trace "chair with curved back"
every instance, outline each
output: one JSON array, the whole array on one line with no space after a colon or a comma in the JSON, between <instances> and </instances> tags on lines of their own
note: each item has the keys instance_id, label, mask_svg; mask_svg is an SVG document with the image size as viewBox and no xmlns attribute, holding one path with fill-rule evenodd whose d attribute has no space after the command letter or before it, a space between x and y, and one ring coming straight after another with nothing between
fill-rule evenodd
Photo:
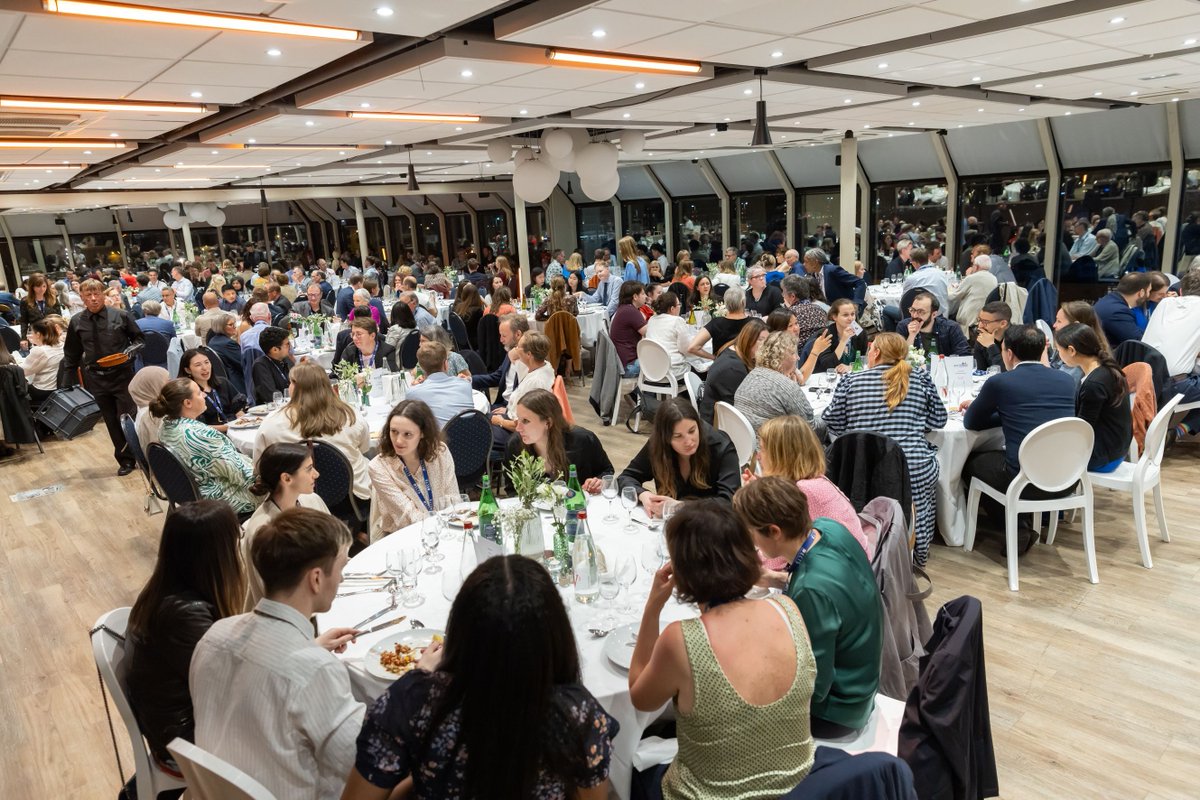
<instances>
[{"instance_id":1,"label":"chair with curved back","mask_svg":"<svg viewBox=\"0 0 1200 800\"><path fill-rule=\"evenodd\" d=\"M698 404L703 390L703 382L699 375L693 371L689 371L684 377L685 383L690 400L694 408L699 412Z\"/></svg>"},{"instance_id":2,"label":"chair with curved back","mask_svg":"<svg viewBox=\"0 0 1200 800\"><path fill-rule=\"evenodd\" d=\"M478 410L473 409L461 412L450 419L443 428L443 435L450 453L454 460L456 477L461 491L466 491L479 481L489 466L489 459L493 442L493 434L490 420Z\"/></svg>"},{"instance_id":3,"label":"chair with curved back","mask_svg":"<svg viewBox=\"0 0 1200 800\"><path fill-rule=\"evenodd\" d=\"M178 737L166 746L187 779L187 796L193 800L276 800L276 796L259 782L238 768L192 743Z\"/></svg>"},{"instance_id":4,"label":"chair with curved back","mask_svg":"<svg viewBox=\"0 0 1200 800\"><path fill-rule=\"evenodd\" d=\"M505 351L500 341L499 326L499 318L494 314L486 314L480 318L477 335L478 345L477 351L483 360L487 371L493 371L498 369L505 355Z\"/></svg>"},{"instance_id":5,"label":"chair with curved back","mask_svg":"<svg viewBox=\"0 0 1200 800\"><path fill-rule=\"evenodd\" d=\"M399 358L402 368L408 370L414 369L417 365L417 351L420 345L420 336L414 333L407 335L401 344L399 354Z\"/></svg>"},{"instance_id":6,"label":"chair with curved back","mask_svg":"<svg viewBox=\"0 0 1200 800\"><path fill-rule=\"evenodd\" d=\"M1177 395L1155 415L1147 430L1143 451L1137 462L1123 461L1114 472L1106 473L1089 472L1088 476L1093 486L1131 493L1136 534L1144 567L1150 569L1153 565L1149 545L1144 500L1145 493L1149 491L1153 494L1161 541L1170 542L1162 493L1161 474L1161 463L1172 416L1182 400L1182 395ZM1053 526L1047 540L1048 545L1053 543Z\"/></svg>"},{"instance_id":7,"label":"chair with curved back","mask_svg":"<svg viewBox=\"0 0 1200 800\"><path fill-rule=\"evenodd\" d=\"M170 339L159 331L149 330L143 332L144 348L138 353L138 358L143 366L151 366L168 367L168 350L170 343Z\"/></svg>"},{"instance_id":8,"label":"chair with curved back","mask_svg":"<svg viewBox=\"0 0 1200 800\"><path fill-rule=\"evenodd\" d=\"M477 351L467 349L459 351L459 355L462 356L467 365L471 375L481 375L489 373L483 360Z\"/></svg>"},{"instance_id":9,"label":"chair with curved back","mask_svg":"<svg viewBox=\"0 0 1200 800\"><path fill-rule=\"evenodd\" d=\"M662 345L649 339L643 339L638 342L637 353L640 370L637 380L637 388L643 395L654 394L668 399L676 397L679 393L680 389L677 379L671 370L672 366L670 356ZM640 426L643 402L639 402L631 429L636 433Z\"/></svg>"},{"instance_id":10,"label":"chair with curved back","mask_svg":"<svg viewBox=\"0 0 1200 800\"><path fill-rule=\"evenodd\" d=\"M1018 514L1030 512L1051 512L1047 540L1048 545L1053 542L1058 522L1058 511L1081 508L1083 517L1083 544L1091 583L1099 583L1095 556L1093 492L1087 465L1094 444L1094 433L1089 423L1079 418L1067 417L1044 423L1029 433L1022 442L1019 451L1020 470L1004 492L994 488L977 477L971 481L968 494L967 525L963 548L968 551L973 549L981 493L1004 505L1009 587L1013 591L1018 591ZM1051 499L1021 499L1022 492L1031 485L1048 493L1064 491L1078 485L1079 492Z\"/></svg>"},{"instance_id":11,"label":"chair with curved back","mask_svg":"<svg viewBox=\"0 0 1200 800\"><path fill-rule=\"evenodd\" d=\"M120 418L120 424L131 453L143 477L147 492L144 502L144 511L149 515L160 513L162 509L158 501L168 499L161 495L153 480L145 452L141 446L137 432L135 422L128 414L122 414Z\"/></svg>"},{"instance_id":12,"label":"chair with curved back","mask_svg":"<svg viewBox=\"0 0 1200 800\"><path fill-rule=\"evenodd\" d=\"M132 747L137 790L137 800L155 800L161 792L185 788L187 784L159 768L148 748L129 701L127 679L129 668L126 635L131 607L120 607L102 614L97 620L90 633L94 659L102 682L113 702L124 725Z\"/></svg>"},{"instance_id":13,"label":"chair with curved back","mask_svg":"<svg viewBox=\"0 0 1200 800\"><path fill-rule=\"evenodd\" d=\"M719 401L714 404L715 420L715 428L727 434L733 443L737 452L740 465L748 465L752 459L756 448L756 436L752 425L746 417L732 405L723 401Z\"/></svg>"},{"instance_id":14,"label":"chair with curved back","mask_svg":"<svg viewBox=\"0 0 1200 800\"><path fill-rule=\"evenodd\" d=\"M199 500L201 496L194 478L179 460L165 446L155 441L148 446L146 453L152 479L165 495L169 503L167 514L172 513L177 505Z\"/></svg>"},{"instance_id":15,"label":"chair with curved back","mask_svg":"<svg viewBox=\"0 0 1200 800\"><path fill-rule=\"evenodd\" d=\"M319 474L314 485L314 493L321 497L332 514L347 523L353 532L359 530L368 519L352 490L354 477L353 470L348 460L342 452L328 443L311 440L313 465Z\"/></svg>"},{"instance_id":16,"label":"chair with curved back","mask_svg":"<svg viewBox=\"0 0 1200 800\"><path fill-rule=\"evenodd\" d=\"M463 319L455 311L450 311L447 320L447 325L455 343L460 350L471 349L471 344L469 339L466 325Z\"/></svg>"}]
</instances>

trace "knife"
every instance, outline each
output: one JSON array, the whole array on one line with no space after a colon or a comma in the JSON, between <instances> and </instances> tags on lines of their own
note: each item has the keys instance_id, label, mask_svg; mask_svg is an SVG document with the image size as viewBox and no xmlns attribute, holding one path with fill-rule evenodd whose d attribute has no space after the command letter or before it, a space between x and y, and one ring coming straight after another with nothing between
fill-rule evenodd
<instances>
[{"instance_id":1,"label":"knife","mask_svg":"<svg viewBox=\"0 0 1200 800\"><path fill-rule=\"evenodd\" d=\"M373 633L401 622L407 619L406 615L403 615L395 619L376 625L365 631L360 631L359 636Z\"/></svg>"},{"instance_id":2,"label":"knife","mask_svg":"<svg viewBox=\"0 0 1200 800\"><path fill-rule=\"evenodd\" d=\"M395 601L395 597L393 597L393 601L383 609L375 613L353 626L354 629L360 630L366 625L395 609L397 604Z\"/></svg>"}]
</instances>

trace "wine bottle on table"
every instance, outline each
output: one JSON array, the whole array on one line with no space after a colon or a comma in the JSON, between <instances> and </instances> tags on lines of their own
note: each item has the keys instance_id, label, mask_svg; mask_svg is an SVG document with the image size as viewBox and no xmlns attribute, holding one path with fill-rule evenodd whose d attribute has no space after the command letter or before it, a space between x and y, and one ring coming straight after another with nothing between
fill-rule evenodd
<instances>
[{"instance_id":1,"label":"wine bottle on table","mask_svg":"<svg viewBox=\"0 0 1200 800\"><path fill-rule=\"evenodd\" d=\"M497 518L499 508L490 486L490 476L484 474L480 500L477 511L480 537L498 544L502 542Z\"/></svg>"},{"instance_id":2,"label":"wine bottle on table","mask_svg":"<svg viewBox=\"0 0 1200 800\"><path fill-rule=\"evenodd\" d=\"M574 592L576 601L582 604L592 604L599 596L599 575L596 548L588 527L586 511L580 511L578 517L575 538L572 548L572 558L574 574Z\"/></svg>"},{"instance_id":3,"label":"wine bottle on table","mask_svg":"<svg viewBox=\"0 0 1200 800\"><path fill-rule=\"evenodd\" d=\"M567 493L565 504L567 512L566 529L568 542L573 543L576 537L577 525L580 514L584 512L587 504L585 495L582 489L578 478L576 466L572 463L569 468L569 478L567 486Z\"/></svg>"}]
</instances>

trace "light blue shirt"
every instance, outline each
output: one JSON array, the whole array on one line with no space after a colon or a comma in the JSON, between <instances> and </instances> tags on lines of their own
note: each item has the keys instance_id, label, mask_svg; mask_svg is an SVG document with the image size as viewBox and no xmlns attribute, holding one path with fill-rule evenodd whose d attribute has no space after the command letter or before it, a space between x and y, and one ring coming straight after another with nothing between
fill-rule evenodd
<instances>
[{"instance_id":1,"label":"light blue shirt","mask_svg":"<svg viewBox=\"0 0 1200 800\"><path fill-rule=\"evenodd\" d=\"M261 349L259 345L259 338L263 329L269 324L260 320L255 322L251 328L240 335L239 340L239 346L244 350L248 348L255 349Z\"/></svg>"},{"instance_id":2,"label":"light blue shirt","mask_svg":"<svg viewBox=\"0 0 1200 800\"><path fill-rule=\"evenodd\" d=\"M584 295L584 301L590 304L604 305L610 318L615 312L619 299L621 285L624 281L619 277L610 273L609 279L598 284L595 292L591 295Z\"/></svg>"},{"instance_id":3,"label":"light blue shirt","mask_svg":"<svg viewBox=\"0 0 1200 800\"><path fill-rule=\"evenodd\" d=\"M949 299L949 276L933 265L927 265L917 270L904 280L903 293L915 288L925 290L936 297L942 314L948 315L950 306ZM907 314L907 309L902 309L902 313Z\"/></svg>"},{"instance_id":4,"label":"light blue shirt","mask_svg":"<svg viewBox=\"0 0 1200 800\"><path fill-rule=\"evenodd\" d=\"M422 306L418 304L414 317L419 331L423 327L428 326L437 325L437 320Z\"/></svg>"},{"instance_id":5,"label":"light blue shirt","mask_svg":"<svg viewBox=\"0 0 1200 800\"><path fill-rule=\"evenodd\" d=\"M1086 255L1091 255L1096 248L1096 240L1093 234L1085 231L1083 235L1076 238L1069 251L1072 258L1075 258Z\"/></svg>"},{"instance_id":6,"label":"light blue shirt","mask_svg":"<svg viewBox=\"0 0 1200 800\"><path fill-rule=\"evenodd\" d=\"M470 381L441 372L430 375L421 383L407 389L406 399L419 400L427 404L433 413L440 429L445 426L448 421L460 412L474 409L474 400Z\"/></svg>"}]
</instances>

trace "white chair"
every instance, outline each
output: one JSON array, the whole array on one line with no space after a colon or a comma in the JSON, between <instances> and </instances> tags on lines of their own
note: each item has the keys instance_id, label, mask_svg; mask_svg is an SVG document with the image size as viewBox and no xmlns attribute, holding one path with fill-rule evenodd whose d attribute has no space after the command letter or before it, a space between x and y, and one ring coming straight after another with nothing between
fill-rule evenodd
<instances>
[{"instance_id":1,"label":"white chair","mask_svg":"<svg viewBox=\"0 0 1200 800\"><path fill-rule=\"evenodd\" d=\"M166 746L179 765L188 782L187 797L191 800L276 800L275 795L260 783L236 767L184 739L176 738Z\"/></svg>"},{"instance_id":2,"label":"white chair","mask_svg":"<svg viewBox=\"0 0 1200 800\"><path fill-rule=\"evenodd\" d=\"M138 800L155 800L160 792L185 788L187 784L158 767L148 748L128 700L127 687L128 664L125 638L131 607L121 607L101 615L93 627L91 635L94 658L103 683L125 725L133 750Z\"/></svg>"},{"instance_id":3,"label":"white chair","mask_svg":"<svg viewBox=\"0 0 1200 800\"><path fill-rule=\"evenodd\" d=\"M740 465L748 465L752 459L756 448L756 437L753 427L747 418L733 406L723 401L718 401L714 404L716 429L725 432L731 439L736 449Z\"/></svg>"},{"instance_id":4,"label":"white chair","mask_svg":"<svg viewBox=\"0 0 1200 800\"><path fill-rule=\"evenodd\" d=\"M1048 422L1036 428L1026 436L1019 449L1020 471L1004 493L976 478L972 480L969 489L964 550L972 550L975 536L980 497L983 492L1004 506L1009 586L1012 591L1018 591L1018 561L1017 544L1018 514L1051 512L1046 543L1053 543L1060 510L1081 508L1083 513L1083 541L1090 581L1098 584L1094 539L1094 515L1092 486L1086 468L1093 446L1094 434L1090 425L1082 419L1071 417ZM1041 500L1020 499L1023 490L1031 485L1050 493L1065 490L1080 483L1080 492L1058 498Z\"/></svg>"},{"instance_id":5,"label":"white chair","mask_svg":"<svg viewBox=\"0 0 1200 800\"><path fill-rule=\"evenodd\" d=\"M685 376L685 384L688 392L689 398L694 408L699 412L698 405L699 398L702 390L702 382L700 377L696 372L689 371Z\"/></svg>"},{"instance_id":6,"label":"white chair","mask_svg":"<svg viewBox=\"0 0 1200 800\"><path fill-rule=\"evenodd\" d=\"M661 344L647 339L641 339L637 347L637 354L640 369L636 385L643 397L647 394L656 394L668 399L678 396L680 389L677 379L671 370L672 366L670 356ZM632 428L634 433L638 432L642 415L640 402Z\"/></svg>"},{"instance_id":7,"label":"white chair","mask_svg":"<svg viewBox=\"0 0 1200 800\"><path fill-rule=\"evenodd\" d=\"M1088 472L1089 477L1093 486L1131 493L1136 533L1143 564L1148 569L1153 567L1149 545L1144 502L1144 494L1152 490L1158 522L1162 542L1170 541L1165 515L1162 492L1160 467L1172 415L1181 402L1182 396L1178 394L1155 415L1147 431L1144 450L1140 458L1135 462L1123 461L1116 470L1110 473ZM1052 544L1053 530L1047 542Z\"/></svg>"}]
</instances>

